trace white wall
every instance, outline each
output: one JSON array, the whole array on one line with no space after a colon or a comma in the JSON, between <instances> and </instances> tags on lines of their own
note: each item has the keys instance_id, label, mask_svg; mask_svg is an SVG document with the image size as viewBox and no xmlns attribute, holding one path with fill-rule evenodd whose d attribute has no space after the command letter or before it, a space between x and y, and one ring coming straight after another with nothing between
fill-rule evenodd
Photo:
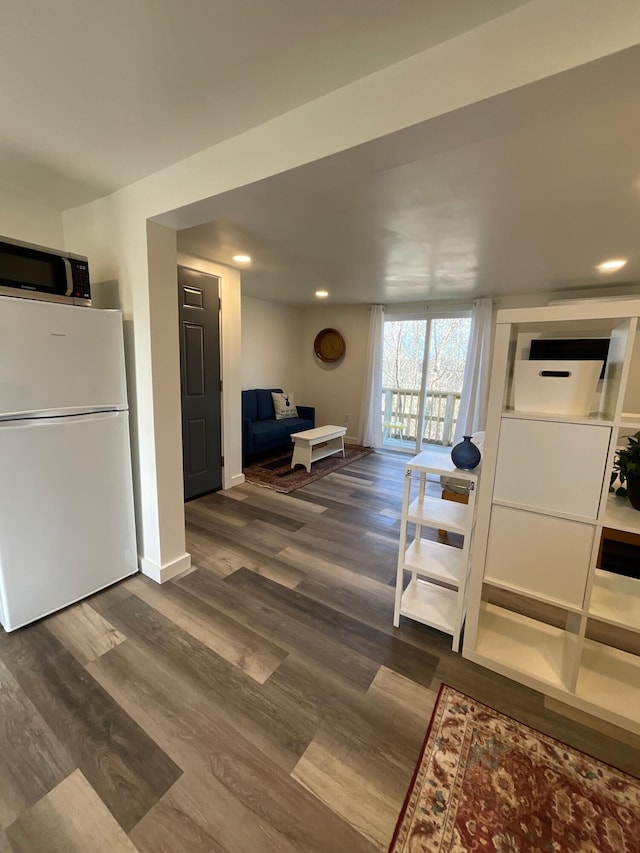
<instances>
[{"instance_id":1,"label":"white wall","mask_svg":"<svg viewBox=\"0 0 640 853\"><path fill-rule=\"evenodd\" d=\"M62 214L58 211L8 193L0 192L0 235L53 248L60 249L64 248Z\"/></svg>"},{"instance_id":2,"label":"white wall","mask_svg":"<svg viewBox=\"0 0 640 853\"><path fill-rule=\"evenodd\" d=\"M150 289L149 312L151 328L158 332L151 339L151 376L153 397L163 399L164 430L155 430L155 472L158 495L171 495L178 499L156 501L158 508L157 548L151 546L142 558L141 567L146 574L159 582L190 567L190 556L186 553L182 538L184 531L183 476L181 435L182 431L179 357L173 355L179 352L179 344L176 231L149 221L147 228L148 260L149 279L153 283Z\"/></svg>"},{"instance_id":3,"label":"white wall","mask_svg":"<svg viewBox=\"0 0 640 853\"><path fill-rule=\"evenodd\" d=\"M243 295L242 300L242 388L255 388L281 387L292 392L297 403L316 406L316 424L344 424L345 414L349 415L347 438L356 443L368 338L370 310L368 306L322 306L306 308L288 306ZM313 342L318 332L327 327L339 329L346 342L346 355L338 364L325 364L314 355Z\"/></svg>"},{"instance_id":4,"label":"white wall","mask_svg":"<svg viewBox=\"0 0 640 853\"><path fill-rule=\"evenodd\" d=\"M368 341L370 311L369 306L322 306L306 308L288 306L243 295L242 300L242 388L259 388L280 387L293 393L296 403L316 406L316 424L344 424L348 414L347 439L355 443L359 441L358 428ZM314 355L313 344L317 333L325 328L337 328L345 338L346 356L336 364L325 364Z\"/></svg>"},{"instance_id":5,"label":"white wall","mask_svg":"<svg viewBox=\"0 0 640 853\"><path fill-rule=\"evenodd\" d=\"M292 393L296 402L305 405L310 403L302 394L300 357L302 348L302 309L271 302L243 295L241 304L242 308L242 389L279 387Z\"/></svg>"},{"instance_id":6,"label":"white wall","mask_svg":"<svg viewBox=\"0 0 640 853\"><path fill-rule=\"evenodd\" d=\"M156 173L108 197L62 214L66 249L87 254L94 280L114 283L131 332L128 345L132 382L137 454L137 499L142 528L139 532L143 560L149 554L163 578L171 575L176 557L184 548L184 531L176 520L160 532L159 519L181 519L182 488L174 483L175 460L167 461L167 476L159 476L160 454L176 454L181 437L174 411L178 388L173 370L164 381L154 366L180 357L173 331L177 328L177 316L169 323L176 294L169 296L166 284L175 273L177 256L165 234L154 232L150 247L147 220L160 219L175 229L207 222L206 198L331 154L631 46L640 41L640 5L634 0L618 0L615 15L603 15L602 0L532 0L521 7L476 29L369 76ZM341 394L342 413L353 410L359 397L347 375L352 369L348 353L339 383L317 373L321 418L337 412L331 396ZM165 296L169 301L164 312L159 305ZM161 258L150 263L149 250ZM238 375L237 402L242 378Z\"/></svg>"},{"instance_id":7,"label":"white wall","mask_svg":"<svg viewBox=\"0 0 640 853\"><path fill-rule=\"evenodd\" d=\"M366 305L350 306L318 306L303 310L302 327L302 352L301 357L303 396L306 402L316 407L316 425L334 424L347 426L347 440L356 443L360 440L358 430L369 334L370 307ZM344 358L334 364L323 363L315 356L313 345L317 333L326 328L336 328L344 338L346 346ZM344 421L348 414L348 422Z\"/></svg>"}]
</instances>

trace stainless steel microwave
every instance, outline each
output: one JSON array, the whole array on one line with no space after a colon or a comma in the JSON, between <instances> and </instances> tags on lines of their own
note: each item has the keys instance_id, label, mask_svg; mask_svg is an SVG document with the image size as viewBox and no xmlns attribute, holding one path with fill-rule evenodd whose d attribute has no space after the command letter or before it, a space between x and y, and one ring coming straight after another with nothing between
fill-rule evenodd
<instances>
[{"instance_id":1,"label":"stainless steel microwave","mask_svg":"<svg viewBox=\"0 0 640 853\"><path fill-rule=\"evenodd\" d=\"M91 295L88 262L86 257L19 241L0 236L0 294L86 306L91 306Z\"/></svg>"}]
</instances>

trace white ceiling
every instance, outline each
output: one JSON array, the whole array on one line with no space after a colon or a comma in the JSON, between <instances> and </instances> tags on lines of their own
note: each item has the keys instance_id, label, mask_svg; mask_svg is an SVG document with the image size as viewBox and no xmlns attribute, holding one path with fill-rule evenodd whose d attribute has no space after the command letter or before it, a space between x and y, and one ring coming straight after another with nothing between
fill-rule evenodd
<instances>
[{"instance_id":1,"label":"white ceiling","mask_svg":"<svg viewBox=\"0 0 640 853\"><path fill-rule=\"evenodd\" d=\"M211 223L179 232L180 250L229 263L234 252L248 252L254 260L243 274L243 293L294 305L313 304L315 288L327 288L333 303L396 302L520 294L591 287L640 280L640 46L457 111L334 156L211 199L205 207ZM606 278L594 270L599 261L620 256L630 258L625 270Z\"/></svg>"},{"instance_id":2,"label":"white ceiling","mask_svg":"<svg viewBox=\"0 0 640 853\"><path fill-rule=\"evenodd\" d=\"M210 224L180 232L180 249L224 261L241 249L255 258L243 275L243 292L291 304L310 304L318 286L330 290L330 301L346 303L419 301L592 287L606 281L593 270L597 261L620 255L630 258L628 266L606 282L640 281L638 210L640 186L640 46L431 120L335 156L217 197L200 206ZM4 119L0 148L0 188L61 210L92 200L370 73L480 25L523 4L525 0L215 0L109 0L106 4L81 0L3 0L0 33L0 110Z\"/></svg>"},{"instance_id":3,"label":"white ceiling","mask_svg":"<svg viewBox=\"0 0 640 853\"><path fill-rule=\"evenodd\" d=\"M0 146L0 188L62 210L95 199L335 89L473 28L522 4L525 0L296 0L57 0L3 0L0 33L0 114L4 117Z\"/></svg>"}]
</instances>

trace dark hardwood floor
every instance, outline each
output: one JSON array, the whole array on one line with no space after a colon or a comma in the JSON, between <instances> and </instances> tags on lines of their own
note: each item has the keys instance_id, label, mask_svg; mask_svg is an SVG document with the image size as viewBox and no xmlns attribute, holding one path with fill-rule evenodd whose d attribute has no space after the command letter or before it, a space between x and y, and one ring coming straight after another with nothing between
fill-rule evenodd
<instances>
[{"instance_id":1,"label":"dark hardwood floor","mask_svg":"<svg viewBox=\"0 0 640 853\"><path fill-rule=\"evenodd\" d=\"M195 568L162 588L139 575L39 623L0 638L0 850L34 853L105 851L251 853L369 853L386 850L419 753L439 685L442 681L632 774L640 775L640 738L580 714L452 654L449 637L404 619L399 630L391 626L404 456L377 452L288 496L248 485L196 500L186 506L188 546Z\"/></svg>"}]
</instances>

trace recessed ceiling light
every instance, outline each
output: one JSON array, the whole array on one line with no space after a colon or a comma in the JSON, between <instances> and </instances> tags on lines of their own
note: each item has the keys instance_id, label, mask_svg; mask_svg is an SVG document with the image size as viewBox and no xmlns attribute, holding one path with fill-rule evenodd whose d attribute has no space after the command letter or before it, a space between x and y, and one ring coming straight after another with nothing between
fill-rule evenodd
<instances>
[{"instance_id":1,"label":"recessed ceiling light","mask_svg":"<svg viewBox=\"0 0 640 853\"><path fill-rule=\"evenodd\" d=\"M233 260L237 262L238 263L242 263L246 264L251 262L251 257L248 255L242 254L238 254L233 256Z\"/></svg>"},{"instance_id":2,"label":"recessed ceiling light","mask_svg":"<svg viewBox=\"0 0 640 853\"><path fill-rule=\"evenodd\" d=\"M627 261L626 259L612 259L597 265L598 270L605 273L617 271L626 265Z\"/></svg>"},{"instance_id":3,"label":"recessed ceiling light","mask_svg":"<svg viewBox=\"0 0 640 853\"><path fill-rule=\"evenodd\" d=\"M315 296L319 298L325 298L329 295L328 291L324 290L318 290L315 292Z\"/></svg>"}]
</instances>

